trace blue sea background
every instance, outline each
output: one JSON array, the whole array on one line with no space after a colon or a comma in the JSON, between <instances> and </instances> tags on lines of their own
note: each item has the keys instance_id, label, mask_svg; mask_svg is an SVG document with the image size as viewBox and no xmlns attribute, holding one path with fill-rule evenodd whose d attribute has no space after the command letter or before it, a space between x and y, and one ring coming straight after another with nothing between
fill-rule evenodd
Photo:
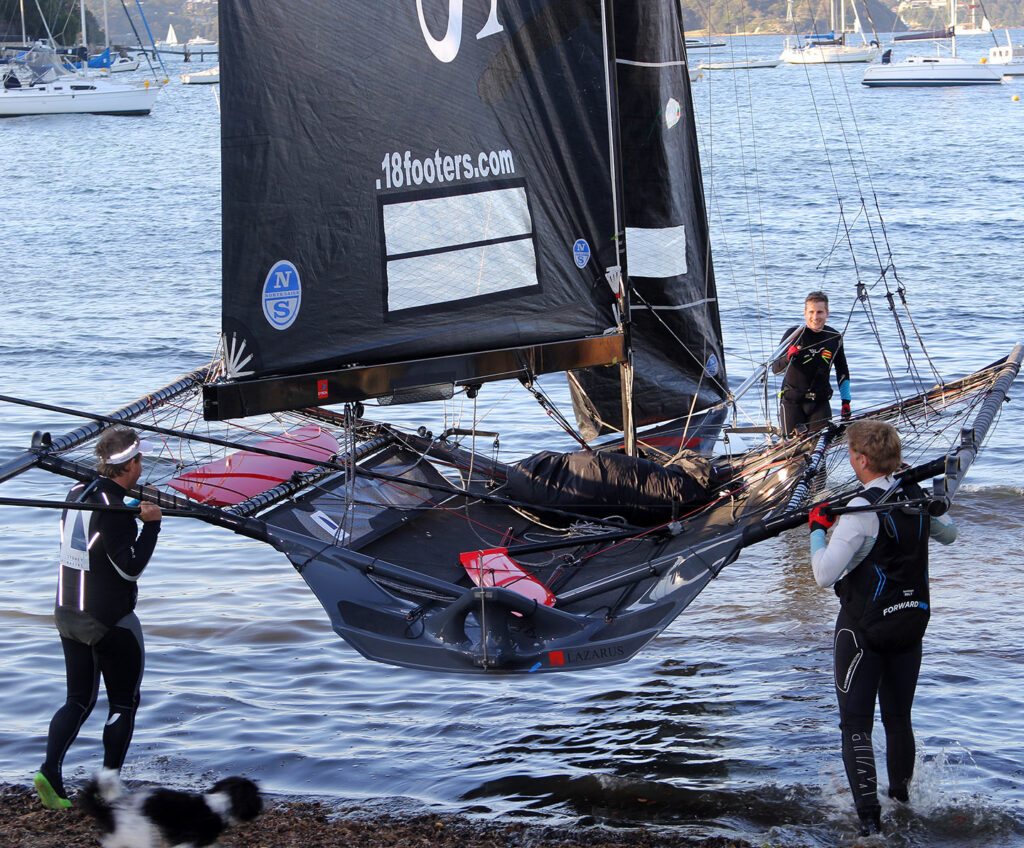
<instances>
[{"instance_id":1,"label":"blue sea background","mask_svg":"<svg viewBox=\"0 0 1024 848\"><path fill-rule=\"evenodd\" d=\"M836 599L813 584L803 529L748 550L658 639L626 665L586 672L493 678L436 675L370 663L334 635L321 608L283 556L263 545L208 527L169 518L142 586L138 610L148 642L143 702L125 772L127 779L191 786L228 773L246 772L271 793L314 796L383 812L431 810L555 823L596 822L667 827L684 836L732 834L765 846L836 845L853 839L853 813L841 761L829 654ZM846 327L855 409L885 400L888 382L865 312L855 304L857 280L874 285L886 238L916 326L939 373L955 377L996 360L1024 338L1024 168L1024 77L983 89L877 91L860 85L864 66L785 66L749 72L707 71L693 85L731 381L736 385L800 315L805 293L823 287L832 295L832 323ZM179 64L150 117L50 116L0 121L0 237L2 312L0 393L107 413L211 359L219 332L220 248L219 116L214 89L178 83ZM1024 390L1018 387L951 511L962 532L956 545L933 551L933 615L914 715L920 758L908 808L885 809L892 846L1024 846L1024 673L1020 657L1024 592ZM0 667L0 781L26 784L41 761L48 719L63 697L63 662L52 618L58 517L54 512L0 505ZM502 458L511 459L563 440L525 392L488 386L478 402L506 404L486 422L502 431ZM36 430L64 433L81 423L67 416L0 403L0 464L20 454ZM65 762L72 785L100 765L103 699ZM4 484L0 495L62 499L68 482L35 470ZM777 56L780 37L730 38L714 59ZM871 302L898 375L906 370L881 288L873 286ZM439 430L438 409L401 408L401 420ZM961 56L984 55L991 38L960 38ZM856 262L839 234L855 231ZM566 398L557 380L547 381L554 396Z\"/></svg>"}]
</instances>

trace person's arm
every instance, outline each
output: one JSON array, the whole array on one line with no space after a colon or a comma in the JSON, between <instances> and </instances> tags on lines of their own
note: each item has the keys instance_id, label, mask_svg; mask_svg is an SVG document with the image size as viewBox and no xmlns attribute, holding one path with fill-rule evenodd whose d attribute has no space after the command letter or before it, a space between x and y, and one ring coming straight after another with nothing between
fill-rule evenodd
<instances>
[{"instance_id":1,"label":"person's arm","mask_svg":"<svg viewBox=\"0 0 1024 848\"><path fill-rule=\"evenodd\" d=\"M935 540L944 545L948 545L955 541L958 535L958 529L955 523L946 516L935 517L933 516L930 521L930 538Z\"/></svg>"},{"instance_id":2,"label":"person's arm","mask_svg":"<svg viewBox=\"0 0 1024 848\"><path fill-rule=\"evenodd\" d=\"M833 358L833 363L835 370L835 376L838 386L841 400L848 403L852 400L849 369L842 337L840 334L838 346L835 354Z\"/></svg>"},{"instance_id":3,"label":"person's arm","mask_svg":"<svg viewBox=\"0 0 1024 848\"><path fill-rule=\"evenodd\" d=\"M812 569L816 583L823 588L831 586L855 568L866 556L874 545L878 529L878 518L873 512L842 514L832 531L831 539L827 540L824 529L814 529L810 535ZM864 505L868 503L864 498L855 498L849 505Z\"/></svg>"},{"instance_id":4,"label":"person's arm","mask_svg":"<svg viewBox=\"0 0 1024 848\"><path fill-rule=\"evenodd\" d=\"M99 526L104 548L111 563L122 578L132 581L136 581L147 565L155 548L160 528L160 520L143 522L141 531L137 533L135 519L130 515L122 513L104 513L100 515Z\"/></svg>"},{"instance_id":5,"label":"person's arm","mask_svg":"<svg viewBox=\"0 0 1024 848\"><path fill-rule=\"evenodd\" d=\"M793 347L799 348L799 337L797 337L772 363L772 370L773 374L781 374L787 369L790 360L793 354ZM792 326L783 335L780 344L796 330L798 326Z\"/></svg>"}]
</instances>

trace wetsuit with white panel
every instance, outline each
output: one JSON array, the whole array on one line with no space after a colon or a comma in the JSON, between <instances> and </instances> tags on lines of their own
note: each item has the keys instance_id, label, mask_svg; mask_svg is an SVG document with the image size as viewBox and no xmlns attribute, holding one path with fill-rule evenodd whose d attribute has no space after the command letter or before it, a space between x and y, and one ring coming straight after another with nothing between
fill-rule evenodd
<instances>
[{"instance_id":1,"label":"wetsuit with white panel","mask_svg":"<svg viewBox=\"0 0 1024 848\"><path fill-rule=\"evenodd\" d=\"M890 798L906 802L916 752L911 720L911 710L921 664L922 644L919 636L897 649L870 646L860 626L864 597L881 589L890 570L915 571L927 586L927 550L929 537L947 545L956 539L956 526L945 517L904 514L896 501L890 511L850 513L840 516L827 543L825 531L819 528L811 532L812 567L816 582L822 587L835 586L842 603L835 627L834 656L835 686L840 712L844 764L861 821L877 821L880 810L877 794L875 762L871 738L876 699L880 707L886 739ZM865 506L873 503L896 482L892 476L881 476L866 484L864 495L853 498L849 506Z\"/></svg>"},{"instance_id":2,"label":"wetsuit with white panel","mask_svg":"<svg viewBox=\"0 0 1024 848\"><path fill-rule=\"evenodd\" d=\"M144 667L144 645L140 623L134 612L138 595L137 582L153 554L160 529L160 521L144 521L140 532L131 512L65 510L61 522L61 545L55 620L61 638L67 673L67 700L51 719L45 762L41 770L60 795L64 794L60 776L63 758L95 705L102 673L109 702L109 716L103 730L104 768L121 768L131 741ZM109 478L100 477L91 483L74 486L68 500L124 507L125 488Z\"/></svg>"}]
</instances>

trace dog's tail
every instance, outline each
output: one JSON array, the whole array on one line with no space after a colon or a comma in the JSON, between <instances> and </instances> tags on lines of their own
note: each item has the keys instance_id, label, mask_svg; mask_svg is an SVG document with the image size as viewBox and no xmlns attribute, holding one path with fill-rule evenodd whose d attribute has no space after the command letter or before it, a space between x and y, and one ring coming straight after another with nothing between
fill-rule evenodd
<instances>
[{"instance_id":1,"label":"dog's tail","mask_svg":"<svg viewBox=\"0 0 1024 848\"><path fill-rule=\"evenodd\" d=\"M89 781L77 797L78 802L85 812L95 819L103 832L108 833L113 832L115 825L113 813L110 803L121 796L122 792L119 778L116 771L108 769L102 769L93 779Z\"/></svg>"}]
</instances>

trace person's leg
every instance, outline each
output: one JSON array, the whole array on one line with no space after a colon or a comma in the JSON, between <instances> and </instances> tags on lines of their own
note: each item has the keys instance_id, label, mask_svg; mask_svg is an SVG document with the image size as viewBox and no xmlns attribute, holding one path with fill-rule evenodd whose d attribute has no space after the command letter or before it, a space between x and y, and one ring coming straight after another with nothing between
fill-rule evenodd
<instances>
[{"instance_id":1,"label":"person's leg","mask_svg":"<svg viewBox=\"0 0 1024 848\"><path fill-rule=\"evenodd\" d=\"M104 767L119 771L124 762L133 734L136 713L140 702L140 690L144 667L144 646L141 627L134 612L117 623L97 646L97 652L109 703L109 714L103 730Z\"/></svg>"},{"instance_id":2,"label":"person's leg","mask_svg":"<svg viewBox=\"0 0 1024 848\"><path fill-rule=\"evenodd\" d=\"M49 726L45 760L34 781L44 805L50 807L66 807L68 803L59 803L67 798L61 774L64 757L95 705L98 690L99 672L93 648L86 644L62 637L61 641L65 659L67 687L66 701L53 716Z\"/></svg>"},{"instance_id":3,"label":"person's leg","mask_svg":"<svg viewBox=\"0 0 1024 848\"><path fill-rule=\"evenodd\" d=\"M805 410L806 420L810 428L820 427L827 423L831 420L832 412L829 399L823 399L813 403Z\"/></svg>"},{"instance_id":4,"label":"person's leg","mask_svg":"<svg viewBox=\"0 0 1024 848\"><path fill-rule=\"evenodd\" d=\"M788 400L784 396L780 401L780 428L783 435L788 437L794 433L800 425L804 423L806 419L802 410L802 403L798 401Z\"/></svg>"},{"instance_id":5,"label":"person's leg","mask_svg":"<svg viewBox=\"0 0 1024 848\"><path fill-rule=\"evenodd\" d=\"M841 613L836 626L834 648L835 685L840 714L843 761L863 833L878 832L880 821L880 806L877 796L877 776L871 735L881 667L880 657L861 644L852 629L846 626Z\"/></svg>"},{"instance_id":6,"label":"person's leg","mask_svg":"<svg viewBox=\"0 0 1024 848\"><path fill-rule=\"evenodd\" d=\"M886 738L889 787L888 793L891 798L905 803L908 799L908 786L913 775L916 753L916 748L911 719L912 706L919 674L922 656L921 644L910 651L885 657L879 688L879 702Z\"/></svg>"}]
</instances>

